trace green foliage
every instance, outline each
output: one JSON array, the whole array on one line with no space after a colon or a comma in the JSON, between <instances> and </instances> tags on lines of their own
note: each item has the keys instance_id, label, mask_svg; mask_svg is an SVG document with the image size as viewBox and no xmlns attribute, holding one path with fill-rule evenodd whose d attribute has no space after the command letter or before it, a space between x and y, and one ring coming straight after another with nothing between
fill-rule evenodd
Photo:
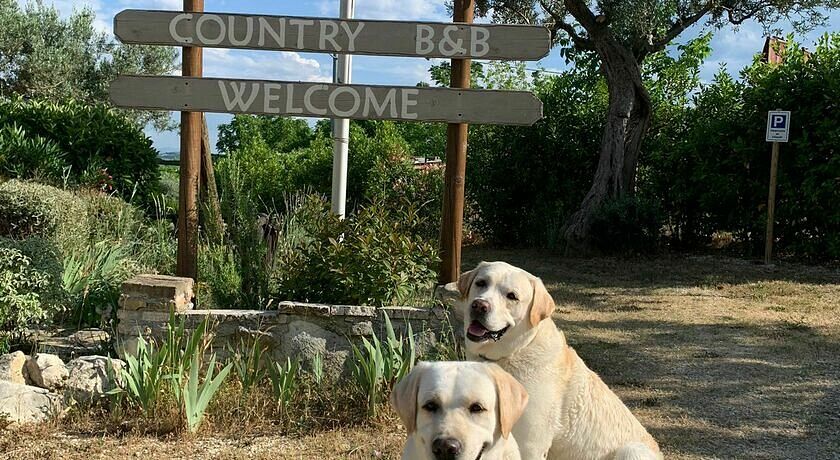
<instances>
[{"instance_id":1,"label":"green foliage","mask_svg":"<svg viewBox=\"0 0 840 460\"><path fill-rule=\"evenodd\" d=\"M124 382L124 389L115 389L111 394L122 393L127 395L131 401L139 405L146 415L152 415L154 409L163 389L167 370L164 366L166 359L166 349L158 348L153 342L147 341L141 334L138 338L136 353L126 355L126 365L120 372L121 378Z\"/></svg>"},{"instance_id":2,"label":"green foliage","mask_svg":"<svg viewBox=\"0 0 840 460\"><path fill-rule=\"evenodd\" d=\"M119 44L94 28L94 13L88 8L79 9L63 19L52 5L30 1L23 7L14 0L0 0L0 62L0 97L18 95L28 98L47 100L62 100L75 99L85 103L108 102L107 85L118 74L166 75L177 69L175 48L128 45ZM126 112L136 125L141 127L152 121L159 129L171 127L169 112Z\"/></svg>"},{"instance_id":3,"label":"green foliage","mask_svg":"<svg viewBox=\"0 0 840 460\"><path fill-rule=\"evenodd\" d=\"M100 321L104 313L107 317L116 310L120 292L120 265L125 256L120 246L112 246L104 241L88 246L85 250L65 256L63 266L62 285L70 300L72 305L69 317L78 327L85 326L101 326Z\"/></svg>"},{"instance_id":4,"label":"green foliage","mask_svg":"<svg viewBox=\"0 0 840 460\"><path fill-rule=\"evenodd\" d=\"M369 416L375 417L380 403L384 399L384 395L392 390L394 385L410 372L416 362L416 348L411 327L409 323L406 337L396 335L388 315L384 314L386 329L386 340L381 342L375 334L370 341L363 337L361 348L351 343L354 358L351 364L353 379L359 390L366 398Z\"/></svg>"},{"instance_id":5,"label":"green foliage","mask_svg":"<svg viewBox=\"0 0 840 460\"><path fill-rule=\"evenodd\" d=\"M268 373L270 380L273 393L278 410L286 410L296 397L300 386L300 365L298 361L287 357L285 363L272 360L268 367Z\"/></svg>"},{"instance_id":6,"label":"green foliage","mask_svg":"<svg viewBox=\"0 0 840 460\"><path fill-rule=\"evenodd\" d=\"M653 253L660 249L661 231L663 226L664 216L661 210L656 203L637 197L625 197L625 198L606 202L595 214L593 218L591 234L596 248L606 253L615 254L640 254Z\"/></svg>"},{"instance_id":7,"label":"green foliage","mask_svg":"<svg viewBox=\"0 0 840 460\"><path fill-rule=\"evenodd\" d=\"M62 255L84 246L90 233L90 223L87 217L87 206L71 192L35 183L12 180L0 183L0 236L20 240L35 236L43 237L54 242Z\"/></svg>"},{"instance_id":8,"label":"green foliage","mask_svg":"<svg viewBox=\"0 0 840 460\"><path fill-rule=\"evenodd\" d=\"M777 192L775 235L778 251L820 258L840 258L840 211L828 204L840 201L837 179L840 175L840 158L837 154L840 121L836 101L840 99L840 33L822 37L809 58L795 42L788 45L782 65L757 62L742 72L743 81L735 80L723 70L694 97L693 104L673 117L680 122L652 137L650 156L641 158L644 166L640 188L653 199L660 201L673 227L671 233L675 242L688 247L709 242L715 231L730 231L749 254L758 254L763 246L770 153L770 145L764 141L767 111L782 107L792 111L791 141L781 146Z\"/></svg>"},{"instance_id":9,"label":"green foliage","mask_svg":"<svg viewBox=\"0 0 840 460\"><path fill-rule=\"evenodd\" d=\"M250 346L244 339L240 339L237 347L228 345L229 361L233 366L233 369L242 387L242 399L246 398L250 391L264 379L267 372L263 362L265 353L269 347L263 345L259 339L256 338L250 341Z\"/></svg>"},{"instance_id":10,"label":"green foliage","mask_svg":"<svg viewBox=\"0 0 840 460\"><path fill-rule=\"evenodd\" d=\"M217 150L221 153L228 154L245 149L263 148L276 152L289 152L309 146L313 138L313 134L306 121L302 119L272 116L258 116L237 114L228 124L220 124L219 129L219 139L217 143Z\"/></svg>"},{"instance_id":11,"label":"green foliage","mask_svg":"<svg viewBox=\"0 0 840 460\"><path fill-rule=\"evenodd\" d=\"M68 173L65 180L75 184L107 191L115 190L127 201L134 199L149 209L153 203L153 196L159 192L157 152L152 146L152 142L138 126L123 116L101 104L91 104L73 101L54 103L16 98L11 100L0 98L0 128L5 132L19 128L26 136L24 141L13 141L8 145L13 148L22 142L30 144L32 153L40 155L37 163L28 167L49 164L47 171L67 169ZM13 168L10 173L24 173L24 177L32 176L35 172L31 169ZM0 158L10 156L0 149Z\"/></svg>"},{"instance_id":12,"label":"green foliage","mask_svg":"<svg viewBox=\"0 0 840 460\"><path fill-rule=\"evenodd\" d=\"M466 185L468 201L465 212L472 226L487 239L497 244L551 247L558 245L563 222L579 205L591 183L600 132L600 118L607 101L606 87L601 80L583 72L571 71L555 76L537 75L534 81L534 91L543 102L545 118L530 127L474 126L470 130Z\"/></svg>"},{"instance_id":13,"label":"green foliage","mask_svg":"<svg viewBox=\"0 0 840 460\"><path fill-rule=\"evenodd\" d=\"M211 355L203 381L199 383L200 356L196 353L192 357L189 375L184 392L184 408L187 421L187 428L192 433L196 433L204 417L205 412L212 398L216 394L232 368L230 363L225 366L216 374L216 357L215 353Z\"/></svg>"},{"instance_id":14,"label":"green foliage","mask_svg":"<svg viewBox=\"0 0 840 460\"><path fill-rule=\"evenodd\" d=\"M47 241L36 237L20 242L0 237L0 330L13 334L20 334L26 327L31 327L59 312L62 304L63 294L56 286L60 283L61 267L54 247Z\"/></svg>"},{"instance_id":15,"label":"green foliage","mask_svg":"<svg viewBox=\"0 0 840 460\"><path fill-rule=\"evenodd\" d=\"M56 143L49 139L39 136L29 136L16 122L5 126L0 126L0 175L25 179L34 179L42 182L53 183L58 183L61 179L65 164L64 153Z\"/></svg>"},{"instance_id":16,"label":"green foliage","mask_svg":"<svg viewBox=\"0 0 840 460\"><path fill-rule=\"evenodd\" d=\"M437 261L437 250L424 239L413 234L412 229L418 227L420 217L414 204L406 202L401 208L389 208L375 200L342 221L329 213L327 203L312 196L301 208L293 211L294 219L299 219L307 228L307 237L294 244L280 246L282 251L278 256L278 264L273 276L279 298L316 302L370 305L390 305L404 303L414 299L430 289L435 277L434 266Z\"/></svg>"},{"instance_id":17,"label":"green foliage","mask_svg":"<svg viewBox=\"0 0 840 460\"><path fill-rule=\"evenodd\" d=\"M53 319L71 321L74 326L100 326L103 315L115 311L121 282L141 271L169 271L174 264L174 242L170 223L158 220L146 222L140 210L119 199L99 192L81 191L75 193L42 184L13 180L0 183L0 236L24 243L46 241L52 249L44 252L57 260L57 276L53 279L54 289L60 291L70 311Z\"/></svg>"}]
</instances>

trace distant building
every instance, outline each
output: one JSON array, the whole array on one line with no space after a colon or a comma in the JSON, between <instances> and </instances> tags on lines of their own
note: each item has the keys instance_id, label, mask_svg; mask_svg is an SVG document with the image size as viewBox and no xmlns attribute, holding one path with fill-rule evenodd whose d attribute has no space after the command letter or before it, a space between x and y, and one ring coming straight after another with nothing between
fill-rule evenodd
<instances>
[{"instance_id":1,"label":"distant building","mask_svg":"<svg viewBox=\"0 0 840 460\"><path fill-rule=\"evenodd\" d=\"M770 36L766 38L762 53L762 62L772 63L777 64L782 62L782 61L787 44L786 40L782 38L773 36ZM805 53L806 59L810 56L810 52L807 51L807 49L803 49Z\"/></svg>"}]
</instances>

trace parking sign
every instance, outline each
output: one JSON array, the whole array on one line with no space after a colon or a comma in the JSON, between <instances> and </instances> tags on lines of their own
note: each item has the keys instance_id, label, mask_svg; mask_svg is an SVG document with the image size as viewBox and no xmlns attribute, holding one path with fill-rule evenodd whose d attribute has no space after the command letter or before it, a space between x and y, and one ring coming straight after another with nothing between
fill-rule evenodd
<instances>
[{"instance_id":1,"label":"parking sign","mask_svg":"<svg viewBox=\"0 0 840 460\"><path fill-rule=\"evenodd\" d=\"M766 137L766 141L771 142L788 142L790 123L790 111L769 111L768 115Z\"/></svg>"}]
</instances>

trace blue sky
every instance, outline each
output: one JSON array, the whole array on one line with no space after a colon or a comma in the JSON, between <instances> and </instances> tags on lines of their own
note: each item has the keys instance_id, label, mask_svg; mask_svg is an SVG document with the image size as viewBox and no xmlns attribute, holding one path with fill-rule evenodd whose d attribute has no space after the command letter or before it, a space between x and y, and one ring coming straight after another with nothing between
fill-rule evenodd
<instances>
[{"instance_id":1,"label":"blue sky","mask_svg":"<svg viewBox=\"0 0 840 460\"><path fill-rule=\"evenodd\" d=\"M293 81L328 81L332 74L332 58L327 54L213 49L204 49L204 76L271 79ZM702 80L709 80L723 63L733 74L748 64L763 45L765 34L760 25L748 23L736 29L729 27L717 32L712 42L713 52L702 67L701 76ZM429 81L428 69L437 59L354 56L352 81L356 83L413 85L420 81ZM334 17L338 17L339 0L205 0L205 11L221 12ZM362 19L424 20L445 22L449 19L445 8L446 0L356 0L356 17ZM113 17L119 11L126 8L176 10L181 8L183 0L43 0L47 4L53 4L64 17L76 9L89 7L96 12L96 28L111 34ZM179 145L177 132L158 132L148 128L148 133L160 151L177 151ZM810 47L819 35L837 28L840 23L840 11L833 11L827 27L818 28L800 40ZM566 66L556 49L540 62L527 63L529 68L561 69ZM215 145L217 126L228 121L230 114L207 114L211 136L211 144ZM703 32L703 26L695 26L679 37L677 44ZM776 26L787 33L791 29L789 24L781 23ZM21 5L27 0L17 0Z\"/></svg>"}]
</instances>

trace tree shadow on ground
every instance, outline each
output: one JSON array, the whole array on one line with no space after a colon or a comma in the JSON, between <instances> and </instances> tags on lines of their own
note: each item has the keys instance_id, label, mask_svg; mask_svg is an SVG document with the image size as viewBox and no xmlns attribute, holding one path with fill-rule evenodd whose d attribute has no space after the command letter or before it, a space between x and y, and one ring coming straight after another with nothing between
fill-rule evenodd
<instances>
[{"instance_id":1,"label":"tree shadow on ground","mask_svg":"<svg viewBox=\"0 0 840 460\"><path fill-rule=\"evenodd\" d=\"M840 355L840 344L833 338L824 336L808 328L791 329L787 323L766 326L705 324L689 325L666 321L644 321L628 319L616 321L560 321L563 330L584 361L614 389L634 411L655 413L651 431L667 452L698 456L768 458L834 458L840 445L840 434L836 429L840 407L838 389L840 374L835 357ZM629 340L626 335L614 342L602 339L615 331L632 331Z\"/></svg>"}]
</instances>

